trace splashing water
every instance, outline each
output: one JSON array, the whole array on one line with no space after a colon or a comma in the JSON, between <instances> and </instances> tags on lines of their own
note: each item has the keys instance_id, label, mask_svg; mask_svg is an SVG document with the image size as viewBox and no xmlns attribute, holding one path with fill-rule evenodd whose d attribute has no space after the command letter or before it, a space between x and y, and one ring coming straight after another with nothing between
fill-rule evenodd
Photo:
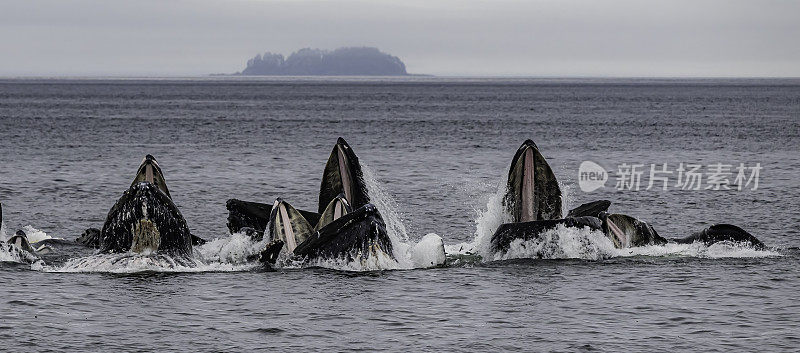
<instances>
[{"instance_id":1,"label":"splashing water","mask_svg":"<svg viewBox=\"0 0 800 353\"><path fill-rule=\"evenodd\" d=\"M507 251L502 253L495 253L491 258L495 260L502 260L522 258L555 259L569 259L574 258L592 260L599 260L614 257L616 249L610 239L600 232L591 230L587 227L581 228L570 228L560 225L555 228L542 232L537 238L525 241L520 238L512 241Z\"/></svg>"},{"instance_id":2,"label":"splashing water","mask_svg":"<svg viewBox=\"0 0 800 353\"><path fill-rule=\"evenodd\" d=\"M43 265L43 261L28 253L20 250L15 247L9 247L9 245L3 244L0 247L0 262L31 263L31 269L36 270L40 269ZM9 240L9 235L7 232L5 222L0 222L0 242L5 242Z\"/></svg>"},{"instance_id":3,"label":"splashing water","mask_svg":"<svg viewBox=\"0 0 800 353\"><path fill-rule=\"evenodd\" d=\"M254 241L247 235L243 233L235 233L228 237L215 239L195 248L195 254L205 262L210 263L215 263L244 264L253 260L264 247L267 243L266 239L259 241Z\"/></svg>"},{"instance_id":4,"label":"splashing water","mask_svg":"<svg viewBox=\"0 0 800 353\"><path fill-rule=\"evenodd\" d=\"M506 192L506 182L504 177L498 184L497 191L488 199L485 211L479 211L475 222L476 226L474 241L445 246L447 255L456 255L475 254L487 259L491 258L492 254L490 245L491 237L501 224L512 222L512 217L507 211L502 202Z\"/></svg>"},{"instance_id":5,"label":"splashing water","mask_svg":"<svg viewBox=\"0 0 800 353\"><path fill-rule=\"evenodd\" d=\"M5 246L0 246L0 262L21 262L21 260L16 254L9 251L8 250Z\"/></svg>"},{"instance_id":6,"label":"splashing water","mask_svg":"<svg viewBox=\"0 0 800 353\"><path fill-rule=\"evenodd\" d=\"M369 191L371 202L378 208L386 225L387 232L393 247L393 254L397 261L391 267L391 261L382 258L370 259L368 268L374 265L379 266L383 269L407 269L423 267L429 267L430 260L440 260L433 254L443 244L440 236L432 233L427 235L418 243L411 242L407 229L403 222L398 204L383 187L373 171L362 162L362 169L365 183Z\"/></svg>"},{"instance_id":7,"label":"splashing water","mask_svg":"<svg viewBox=\"0 0 800 353\"><path fill-rule=\"evenodd\" d=\"M256 268L261 265L248 259L259 252L264 242L253 242L247 235L236 233L228 237L215 239L195 248L192 257L177 257L159 253L149 254L128 253L116 254L95 254L69 260L61 266L44 266L42 270L48 272L93 272L116 273L159 272L227 272L246 271Z\"/></svg>"},{"instance_id":8,"label":"splashing water","mask_svg":"<svg viewBox=\"0 0 800 353\"><path fill-rule=\"evenodd\" d=\"M44 240L55 239L64 239L62 238L55 238L49 235L45 232L41 230L37 229L30 225L26 225L21 229L24 231L27 238L30 243L34 244Z\"/></svg>"},{"instance_id":9,"label":"splashing water","mask_svg":"<svg viewBox=\"0 0 800 353\"><path fill-rule=\"evenodd\" d=\"M661 257L670 256L687 257L710 258L746 258L777 257L784 256L778 249L771 249L757 250L747 244L728 242L720 242L708 246L700 242L688 244L669 243L662 245L651 245L639 247L622 249L615 249L615 256L623 257L632 256L646 256Z\"/></svg>"},{"instance_id":10,"label":"splashing water","mask_svg":"<svg viewBox=\"0 0 800 353\"><path fill-rule=\"evenodd\" d=\"M708 246L702 243L684 244L668 243L664 245L652 245L640 247L619 249L613 246L613 242L600 231L592 230L587 227L581 228L572 228L561 225L553 229L545 231L538 238L525 241L521 239L513 241L507 251L499 253L491 252L491 237L501 224L511 222L511 216L503 206L502 201L506 193L505 179L501 181L496 191L487 202L486 209L477 215L475 237L472 242L449 245L445 247L448 258L462 260L466 256L478 255L465 262L504 260L522 258L551 259L575 259L598 260L616 257L641 256L653 256L657 257L672 256L714 258L735 257L759 257L782 256L777 250L757 250L744 244L718 243ZM570 188L562 186L562 190L568 190L563 195L563 214L568 214Z\"/></svg>"},{"instance_id":11,"label":"splashing water","mask_svg":"<svg viewBox=\"0 0 800 353\"><path fill-rule=\"evenodd\" d=\"M118 273L159 272L223 272L242 271L251 269L255 265L247 264L239 265L219 262L207 263L197 258L189 258L173 257L162 254L153 254L149 255L130 253L122 254L98 254L69 260L61 267L45 267L43 271L52 272L95 272Z\"/></svg>"},{"instance_id":12,"label":"splashing water","mask_svg":"<svg viewBox=\"0 0 800 353\"><path fill-rule=\"evenodd\" d=\"M283 266L291 268L296 267L320 267L345 271L374 271L385 270L408 269L404 267L401 267L399 261L396 261L382 252L375 254L371 254L365 259L361 259L355 256L353 261L344 258L328 259L316 259L301 264L297 262L292 263Z\"/></svg>"},{"instance_id":13,"label":"splashing water","mask_svg":"<svg viewBox=\"0 0 800 353\"><path fill-rule=\"evenodd\" d=\"M369 192L370 202L376 206L380 212L382 217L385 221L388 234L393 243L398 242L409 242L408 232L398 211L399 207L397 203L389 194L378 180L371 168L362 163L362 170L365 183Z\"/></svg>"},{"instance_id":14,"label":"splashing water","mask_svg":"<svg viewBox=\"0 0 800 353\"><path fill-rule=\"evenodd\" d=\"M8 239L6 232L6 226L4 222L2 221L0 221L0 241L7 241Z\"/></svg>"}]
</instances>

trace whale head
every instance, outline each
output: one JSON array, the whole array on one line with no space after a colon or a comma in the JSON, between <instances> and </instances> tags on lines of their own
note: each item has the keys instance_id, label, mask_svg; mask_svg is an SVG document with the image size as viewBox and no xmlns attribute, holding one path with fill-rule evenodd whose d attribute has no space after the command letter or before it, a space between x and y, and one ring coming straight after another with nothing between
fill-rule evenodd
<instances>
[{"instance_id":1,"label":"whale head","mask_svg":"<svg viewBox=\"0 0 800 353\"><path fill-rule=\"evenodd\" d=\"M562 213L561 209L562 203L561 191L555 176L547 162L541 154L533 141L528 138L518 149L512 161L508 175L506 195L503 202L514 222L526 222L530 221L560 219Z\"/></svg>"},{"instance_id":2,"label":"whale head","mask_svg":"<svg viewBox=\"0 0 800 353\"><path fill-rule=\"evenodd\" d=\"M662 238L651 225L634 217L622 214L610 214L606 212L601 212L599 216L602 222L602 230L617 248L626 248L650 245L662 245L666 243L666 239Z\"/></svg>"},{"instance_id":3,"label":"whale head","mask_svg":"<svg viewBox=\"0 0 800 353\"><path fill-rule=\"evenodd\" d=\"M327 207L338 195L343 194L347 202L355 209L367 204L370 200L363 177L363 173L358 158L350 146L344 139L340 137L333 149L326 164L320 188L319 206L318 213L323 213Z\"/></svg>"},{"instance_id":4,"label":"whale head","mask_svg":"<svg viewBox=\"0 0 800 353\"><path fill-rule=\"evenodd\" d=\"M30 253L34 253L34 249L27 238L27 234L22 230L18 230L15 234L8 239L8 243L17 247L18 249L26 251Z\"/></svg>"},{"instance_id":5,"label":"whale head","mask_svg":"<svg viewBox=\"0 0 800 353\"><path fill-rule=\"evenodd\" d=\"M300 244L304 242L308 237L315 233L313 228L303 215L288 203L282 199L278 198L274 203L271 211L268 229L271 242L281 241L285 246L286 251L290 253Z\"/></svg>"},{"instance_id":6,"label":"whale head","mask_svg":"<svg viewBox=\"0 0 800 353\"><path fill-rule=\"evenodd\" d=\"M320 219L314 229L318 231L325 226L347 214L352 212L352 208L346 198L344 194L340 194L330 202L320 216Z\"/></svg>"},{"instance_id":7,"label":"whale head","mask_svg":"<svg viewBox=\"0 0 800 353\"><path fill-rule=\"evenodd\" d=\"M141 182L147 182L154 185L169 197L171 197L167 187L166 182L160 167L154 156L148 154L143 159L137 171L137 173L131 185L134 185Z\"/></svg>"}]
</instances>

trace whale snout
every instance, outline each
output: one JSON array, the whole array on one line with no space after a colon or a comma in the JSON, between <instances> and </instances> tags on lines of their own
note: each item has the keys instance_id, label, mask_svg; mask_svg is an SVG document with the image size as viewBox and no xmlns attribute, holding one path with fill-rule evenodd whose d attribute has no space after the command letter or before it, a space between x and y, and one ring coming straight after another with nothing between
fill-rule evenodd
<instances>
[{"instance_id":1,"label":"whale snout","mask_svg":"<svg viewBox=\"0 0 800 353\"><path fill-rule=\"evenodd\" d=\"M137 171L137 173L131 185L133 185L142 182L150 183L157 186L159 190L165 193L166 195L171 197L162 171L156 159L148 153L143 159Z\"/></svg>"}]
</instances>

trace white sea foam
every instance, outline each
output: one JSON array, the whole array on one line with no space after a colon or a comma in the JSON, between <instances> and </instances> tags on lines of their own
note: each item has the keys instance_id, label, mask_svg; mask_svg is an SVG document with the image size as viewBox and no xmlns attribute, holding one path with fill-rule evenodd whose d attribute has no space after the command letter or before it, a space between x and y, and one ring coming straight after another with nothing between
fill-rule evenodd
<instances>
[{"instance_id":1,"label":"white sea foam","mask_svg":"<svg viewBox=\"0 0 800 353\"><path fill-rule=\"evenodd\" d=\"M21 260L17 254L8 250L6 246L0 246L0 262L21 262Z\"/></svg>"},{"instance_id":2,"label":"white sea foam","mask_svg":"<svg viewBox=\"0 0 800 353\"><path fill-rule=\"evenodd\" d=\"M505 194L505 184L501 184L496 192L487 203L486 209L477 216L475 237L473 241L445 246L448 257L462 257L466 255L477 255L485 261L503 260L521 258L556 259L572 258L577 259L596 260L616 257L639 256L651 256L656 257L671 256L713 258L740 257L760 257L781 256L780 252L773 250L758 250L745 244L736 244L725 242L718 243L707 246L703 243L683 244L672 243L620 249L615 248L612 242L601 232L585 228L573 228L561 226L545 231L538 238L525 241L521 239L513 240L506 251L497 253L491 251L491 237L500 225L511 221L511 217L502 205L502 200ZM569 208L565 205L565 215Z\"/></svg>"},{"instance_id":3,"label":"white sea foam","mask_svg":"<svg viewBox=\"0 0 800 353\"><path fill-rule=\"evenodd\" d=\"M163 254L153 254L149 255L130 253L122 254L97 254L69 260L64 265L57 267L45 267L43 271L54 272L93 272L116 273L161 272L220 272L245 271L253 268L254 264L237 264L214 262L207 263L196 257L185 258L168 256Z\"/></svg>"},{"instance_id":4,"label":"white sea foam","mask_svg":"<svg viewBox=\"0 0 800 353\"><path fill-rule=\"evenodd\" d=\"M258 241L253 241L248 235L241 233L235 233L228 237L215 239L195 248L195 255L201 257L205 262L212 263L244 264L248 262L261 251L267 242L266 240Z\"/></svg>"},{"instance_id":5,"label":"white sea foam","mask_svg":"<svg viewBox=\"0 0 800 353\"><path fill-rule=\"evenodd\" d=\"M247 260L263 248L264 242L255 242L243 234L237 233L227 237L212 240L203 245L194 247L192 257L175 257L163 254L140 254L131 252L120 254L96 254L69 260L61 266L45 266L42 270L50 272L97 272L120 273L155 272L225 272L246 271L260 266L257 262Z\"/></svg>"},{"instance_id":6,"label":"white sea foam","mask_svg":"<svg viewBox=\"0 0 800 353\"><path fill-rule=\"evenodd\" d=\"M518 239L511 242L507 251L495 253L487 259L502 260L524 258L557 259L566 259L571 258L593 260L605 259L615 256L615 249L613 243L601 232L592 230L587 227L581 228L568 228L560 225L555 228L542 232L537 238L526 241Z\"/></svg>"},{"instance_id":7,"label":"white sea foam","mask_svg":"<svg viewBox=\"0 0 800 353\"><path fill-rule=\"evenodd\" d=\"M783 256L780 252L775 249L768 249L758 250L747 244L726 242L720 242L708 246L699 242L687 244L668 243L664 245L653 245L622 249L615 249L617 256L653 256L658 257L671 256L688 257L711 258L743 258Z\"/></svg>"},{"instance_id":8,"label":"white sea foam","mask_svg":"<svg viewBox=\"0 0 800 353\"><path fill-rule=\"evenodd\" d=\"M664 257L733 258L782 256L779 252L771 250L756 250L751 246L726 242L717 243L707 246L702 243L682 244L672 243L620 249L614 247L613 242L600 231L592 230L587 227L581 228L571 228L560 225L553 229L545 231L535 239L524 241L520 239L511 242L508 251L494 254L490 259L501 260L524 258L555 259L574 259L597 260L618 257L643 256Z\"/></svg>"},{"instance_id":9,"label":"white sea foam","mask_svg":"<svg viewBox=\"0 0 800 353\"><path fill-rule=\"evenodd\" d=\"M446 260L444 245L442 238L438 235L434 233L429 233L422 238L419 242L412 247L409 253L414 268L423 268L440 266L444 264Z\"/></svg>"},{"instance_id":10,"label":"white sea foam","mask_svg":"<svg viewBox=\"0 0 800 353\"><path fill-rule=\"evenodd\" d=\"M32 263L31 265L33 269L39 268L42 264L42 260L36 260L34 256L10 246L6 244L2 244L0 247L0 262ZM6 242L10 236L7 232L6 226L4 222L0 222L0 241Z\"/></svg>"},{"instance_id":11,"label":"white sea foam","mask_svg":"<svg viewBox=\"0 0 800 353\"><path fill-rule=\"evenodd\" d=\"M363 259L356 255L352 261L344 258L324 259L316 259L299 263L300 262L284 263L283 268L305 267L320 267L345 271L370 271L389 270L402 269L397 261L388 256L382 252L378 252L368 256Z\"/></svg>"},{"instance_id":12,"label":"white sea foam","mask_svg":"<svg viewBox=\"0 0 800 353\"><path fill-rule=\"evenodd\" d=\"M30 225L25 225L22 229L26 236L28 240L31 244L34 244L41 241L51 239L64 239L62 238L55 238L49 235L45 232L41 230L37 229Z\"/></svg>"}]
</instances>

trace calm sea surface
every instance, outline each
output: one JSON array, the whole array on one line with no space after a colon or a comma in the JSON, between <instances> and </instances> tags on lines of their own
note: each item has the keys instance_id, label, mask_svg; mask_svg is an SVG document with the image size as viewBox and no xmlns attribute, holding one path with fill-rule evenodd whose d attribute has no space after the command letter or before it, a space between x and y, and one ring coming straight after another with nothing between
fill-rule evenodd
<instances>
[{"instance_id":1,"label":"calm sea surface","mask_svg":"<svg viewBox=\"0 0 800 353\"><path fill-rule=\"evenodd\" d=\"M715 80L409 79L252 79L210 78L154 80L0 80L0 197L6 234L22 228L35 236L74 239L87 227L101 227L108 211L129 184L144 154L157 156L174 199L194 233L213 242L195 251L203 265L185 270L134 262L110 263L79 247L64 246L43 264L0 262L0 351L122 350L127 351L243 351L256 349L286 351L479 351L518 350L549 351L788 351L800 349L800 131L800 80ZM329 152L339 135L349 142L365 167L396 240L411 247L429 232L442 237L451 255L478 248L499 222L497 196L516 148L527 138L533 139L561 182L568 208L597 199L612 200L611 210L647 220L665 237L682 237L715 223L732 223L749 231L771 248L763 252L724 244L611 249L606 242L577 231L562 232L538 258L490 261L492 256L452 258L445 268L347 271L348 267L286 268L270 273L242 260L241 252L254 245L237 243L227 232L225 202L229 197L269 203L280 196L299 208L316 209L320 178ZM674 172L680 164L723 165L740 166L761 166L757 190L704 190L681 190L673 173L667 190L647 189L651 164L665 164ZM588 193L578 187L578 166L589 159L611 172L605 187ZM619 190L614 186L620 164L643 164L640 190Z\"/></svg>"}]
</instances>

